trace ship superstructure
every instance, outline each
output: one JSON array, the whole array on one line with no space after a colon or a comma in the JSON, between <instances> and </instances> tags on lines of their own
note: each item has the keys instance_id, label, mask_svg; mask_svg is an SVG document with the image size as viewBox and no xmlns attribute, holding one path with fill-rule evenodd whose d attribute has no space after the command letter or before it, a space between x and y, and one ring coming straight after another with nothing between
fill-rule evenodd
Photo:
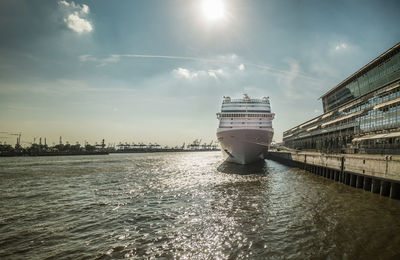
<instances>
[{"instance_id":1,"label":"ship superstructure","mask_svg":"<svg viewBox=\"0 0 400 260\"><path fill-rule=\"evenodd\" d=\"M227 157L227 161L243 164L249 163L264 159L265 152L267 152L273 136L272 120L274 119L275 114L271 112L270 102L268 97L264 97L260 99L252 99L246 93L242 99L232 99L229 97L224 97L220 113L216 113L219 120L219 126L217 130L217 137L223 152Z\"/></svg>"}]
</instances>

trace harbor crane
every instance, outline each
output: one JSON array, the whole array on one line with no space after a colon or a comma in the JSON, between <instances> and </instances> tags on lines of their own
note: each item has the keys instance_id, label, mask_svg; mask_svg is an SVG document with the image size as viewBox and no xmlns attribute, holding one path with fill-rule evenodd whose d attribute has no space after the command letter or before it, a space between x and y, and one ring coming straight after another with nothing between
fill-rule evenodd
<instances>
[{"instance_id":1,"label":"harbor crane","mask_svg":"<svg viewBox=\"0 0 400 260\"><path fill-rule=\"evenodd\" d=\"M192 143L187 146L190 150L195 150L199 148L201 142L201 138L200 141L197 139L195 139Z\"/></svg>"},{"instance_id":2,"label":"harbor crane","mask_svg":"<svg viewBox=\"0 0 400 260\"><path fill-rule=\"evenodd\" d=\"M4 134L10 136L17 136L16 145L17 146L19 147L21 143L21 138L22 132L17 133L9 132L0 132L0 134Z\"/></svg>"}]
</instances>

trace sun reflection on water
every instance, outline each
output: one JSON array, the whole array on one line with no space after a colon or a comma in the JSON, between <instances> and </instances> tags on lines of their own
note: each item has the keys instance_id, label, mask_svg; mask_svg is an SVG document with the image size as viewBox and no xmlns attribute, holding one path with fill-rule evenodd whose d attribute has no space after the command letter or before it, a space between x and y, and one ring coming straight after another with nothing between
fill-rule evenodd
<instances>
[{"instance_id":1,"label":"sun reflection on water","mask_svg":"<svg viewBox=\"0 0 400 260\"><path fill-rule=\"evenodd\" d=\"M377 247L390 247L390 251L380 252L379 256L390 257L399 252L400 237L392 234L400 233L400 225L397 220L400 212L400 201L386 202L378 196L327 180L300 170L290 168L271 161L244 166L225 163L220 153L210 152L192 153L127 154L89 159L84 157L50 159L41 165L42 158L23 158L20 164L10 159L0 163L0 189L4 191L0 204L0 257L5 258L18 254L22 259L34 255L40 258L53 258L60 259L85 257L99 259L122 259L163 258L204 259L283 258L287 259L320 258L338 258L373 255ZM367 246L370 236L391 238L391 240L377 239L373 246ZM390 227L377 229L373 226Z\"/></svg>"}]
</instances>

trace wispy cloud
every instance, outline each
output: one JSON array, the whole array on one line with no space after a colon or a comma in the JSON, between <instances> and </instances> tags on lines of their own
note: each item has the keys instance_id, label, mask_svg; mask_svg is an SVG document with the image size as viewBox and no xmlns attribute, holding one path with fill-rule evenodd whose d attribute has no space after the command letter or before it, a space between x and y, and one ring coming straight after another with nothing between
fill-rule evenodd
<instances>
[{"instance_id":1,"label":"wispy cloud","mask_svg":"<svg viewBox=\"0 0 400 260\"><path fill-rule=\"evenodd\" d=\"M179 68L173 70L172 73L176 78L180 78L187 79L191 80L201 78L212 78L217 79L224 75L224 71L222 69L212 70L214 69L206 70L202 70L192 71L188 69L179 67Z\"/></svg>"},{"instance_id":2,"label":"wispy cloud","mask_svg":"<svg viewBox=\"0 0 400 260\"><path fill-rule=\"evenodd\" d=\"M120 61L120 55L111 55L106 58L97 58L93 56L89 55L82 55L78 57L81 62L92 62L97 63L96 67L100 67L108 65L110 63L115 63Z\"/></svg>"},{"instance_id":3,"label":"wispy cloud","mask_svg":"<svg viewBox=\"0 0 400 260\"><path fill-rule=\"evenodd\" d=\"M348 48L348 45L345 43L341 43L335 46L335 50L338 51L343 50Z\"/></svg>"},{"instance_id":4,"label":"wispy cloud","mask_svg":"<svg viewBox=\"0 0 400 260\"><path fill-rule=\"evenodd\" d=\"M197 78L198 76L198 72L192 72L187 69L183 68L177 68L179 69L175 69L171 72L178 78L182 78L189 79Z\"/></svg>"},{"instance_id":5,"label":"wispy cloud","mask_svg":"<svg viewBox=\"0 0 400 260\"><path fill-rule=\"evenodd\" d=\"M84 4L82 5L77 4L74 2L68 2L64 0L60 0L59 3L60 7L63 9L66 16L64 19L64 21L69 29L79 34L88 33L92 31L93 30L93 26L91 22L89 21L87 17L89 13L89 6Z\"/></svg>"},{"instance_id":6,"label":"wispy cloud","mask_svg":"<svg viewBox=\"0 0 400 260\"><path fill-rule=\"evenodd\" d=\"M233 65L237 67L240 71L244 71L248 67L252 67L264 71L279 75L280 74L288 75L289 76L293 74L293 72L272 67L273 66L252 63L248 62L241 62L236 54L225 56L219 56L213 59L211 58L205 58L186 56L180 56L158 55L134 54L112 54L107 57L103 58L98 58L94 56L90 55L82 55L78 57L81 62L93 62L98 64L95 66L105 66L109 64L118 62L122 58L134 58L157 59L184 60L189 61L194 61L206 63L224 64ZM323 82L323 80L305 74L301 72L297 72L297 77L312 81L319 82Z\"/></svg>"},{"instance_id":7,"label":"wispy cloud","mask_svg":"<svg viewBox=\"0 0 400 260\"><path fill-rule=\"evenodd\" d=\"M79 56L79 59L84 62L88 61L100 63L105 63L106 66L109 63L113 63L118 57L118 62L120 58L140 58L161 59L182 60L194 61L207 62L223 62L223 60L221 59L209 59L196 57L184 56L177 56L159 55L155 55L135 54L112 54L105 58L98 58L91 55L83 55Z\"/></svg>"},{"instance_id":8,"label":"wispy cloud","mask_svg":"<svg viewBox=\"0 0 400 260\"><path fill-rule=\"evenodd\" d=\"M286 59L286 63L288 63L290 67L290 71L287 72L278 76L277 81L279 86L281 86L283 90L285 95L289 98L294 99L299 99L301 96L301 91L300 91L296 88L296 84L294 84L300 73L300 65L298 61L294 59Z\"/></svg>"},{"instance_id":9,"label":"wispy cloud","mask_svg":"<svg viewBox=\"0 0 400 260\"><path fill-rule=\"evenodd\" d=\"M208 70L208 76L209 76L213 78L218 79L220 77L224 75L224 71L222 69L219 69L215 70Z\"/></svg>"}]
</instances>

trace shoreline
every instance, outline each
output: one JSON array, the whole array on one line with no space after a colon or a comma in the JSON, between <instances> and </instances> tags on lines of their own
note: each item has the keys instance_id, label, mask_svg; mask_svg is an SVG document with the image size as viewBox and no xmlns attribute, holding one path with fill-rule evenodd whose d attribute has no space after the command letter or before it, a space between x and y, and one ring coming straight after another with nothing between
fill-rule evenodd
<instances>
[{"instance_id":1,"label":"shoreline","mask_svg":"<svg viewBox=\"0 0 400 260\"><path fill-rule=\"evenodd\" d=\"M156 149L152 150L139 150L117 151L109 151L87 152L58 152L40 153L36 154L18 153L0 153L0 157L32 157L55 156L69 156L90 155L107 155L112 154L135 153L149 153L172 152L200 152L217 151L221 151L218 149L209 150L205 149L192 150L174 149Z\"/></svg>"}]
</instances>

